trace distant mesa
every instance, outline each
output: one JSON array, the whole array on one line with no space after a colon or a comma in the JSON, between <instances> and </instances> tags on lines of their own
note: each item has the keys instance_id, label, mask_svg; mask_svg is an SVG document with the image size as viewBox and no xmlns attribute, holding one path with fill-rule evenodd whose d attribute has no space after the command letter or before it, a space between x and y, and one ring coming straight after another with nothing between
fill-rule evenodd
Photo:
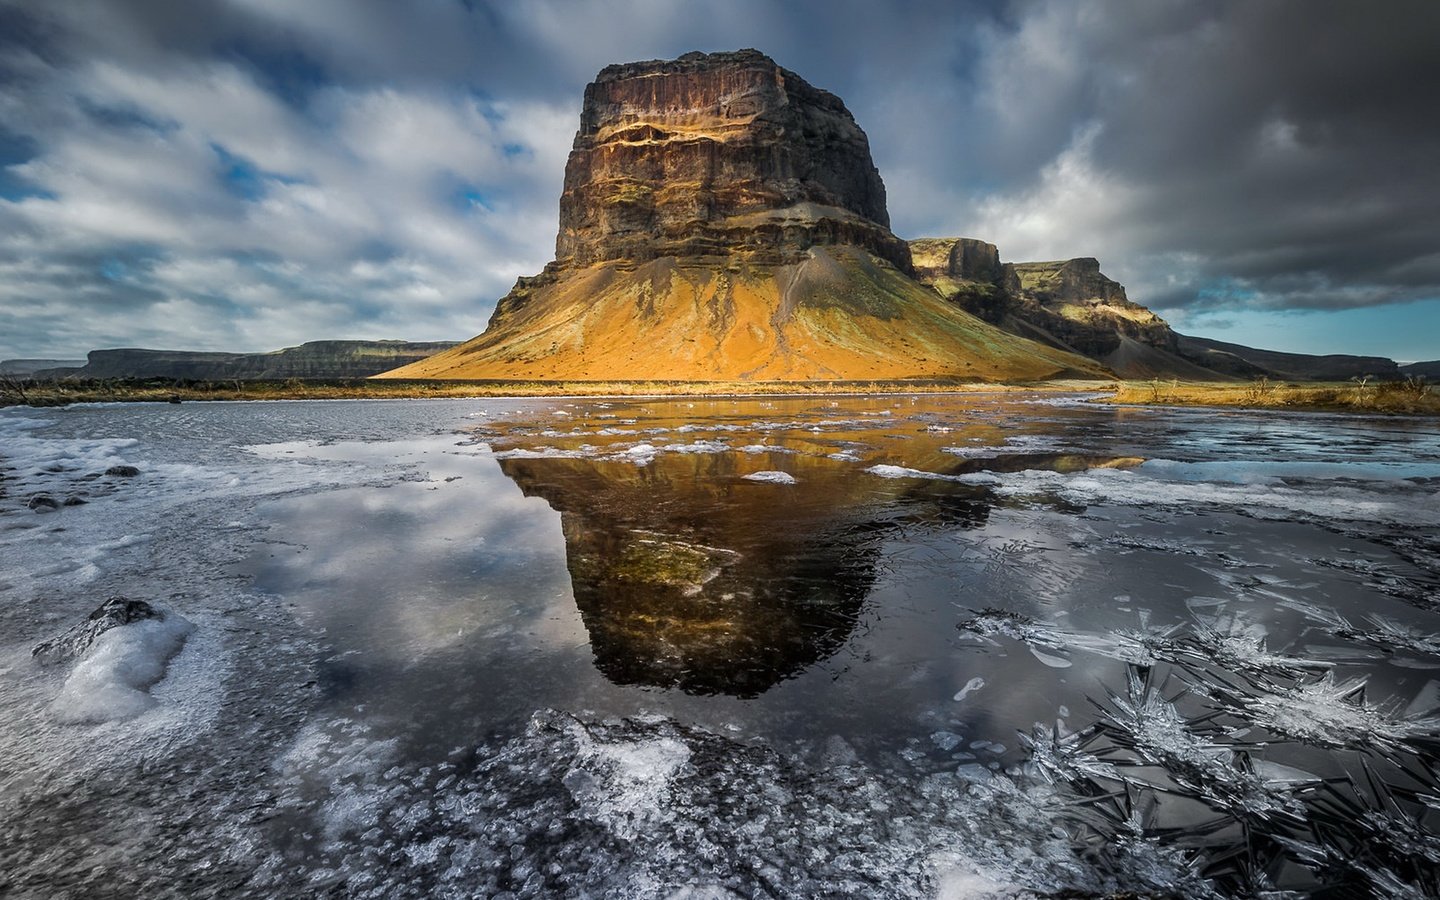
<instances>
[{"instance_id":1,"label":"distant mesa","mask_svg":"<svg viewBox=\"0 0 1440 900\"><path fill-rule=\"evenodd\" d=\"M538 276L522 278L498 304L484 334L453 349L384 375L390 377L565 380L660 379L711 381L943 378L990 380L1104 374L1102 366L1073 352L1035 342L987 323L914 279L910 247L890 231L883 182L871 159L867 137L841 101L752 49L606 67L586 89L579 127L566 168L555 259Z\"/></svg>"},{"instance_id":2,"label":"distant mesa","mask_svg":"<svg viewBox=\"0 0 1440 900\"><path fill-rule=\"evenodd\" d=\"M36 368L27 374L39 378L113 379L120 378L166 378L196 380L259 380L364 378L417 361L454 346L456 342L343 341L316 341L267 353L237 353L133 349L91 350L85 363L76 363L74 367Z\"/></svg>"},{"instance_id":3,"label":"distant mesa","mask_svg":"<svg viewBox=\"0 0 1440 900\"><path fill-rule=\"evenodd\" d=\"M32 376L40 372L59 369L74 369L85 365L85 360L46 359L8 359L0 361L0 375L23 376Z\"/></svg>"}]
</instances>

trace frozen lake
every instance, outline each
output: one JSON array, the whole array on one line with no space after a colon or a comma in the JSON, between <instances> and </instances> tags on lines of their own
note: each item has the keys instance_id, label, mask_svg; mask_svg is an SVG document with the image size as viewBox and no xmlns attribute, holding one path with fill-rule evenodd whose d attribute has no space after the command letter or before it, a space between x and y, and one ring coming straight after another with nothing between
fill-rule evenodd
<instances>
[{"instance_id":1,"label":"frozen lake","mask_svg":"<svg viewBox=\"0 0 1440 900\"><path fill-rule=\"evenodd\" d=\"M1116 893L1237 896L1333 888L1336 896L1437 896L1440 878L1440 423L1425 420L1115 407L1055 395L983 394L942 397L205 403L0 410L0 895L24 897L177 896L978 897ZM114 595L155 603L168 618L114 629L77 661L42 666L30 653Z\"/></svg>"}]
</instances>

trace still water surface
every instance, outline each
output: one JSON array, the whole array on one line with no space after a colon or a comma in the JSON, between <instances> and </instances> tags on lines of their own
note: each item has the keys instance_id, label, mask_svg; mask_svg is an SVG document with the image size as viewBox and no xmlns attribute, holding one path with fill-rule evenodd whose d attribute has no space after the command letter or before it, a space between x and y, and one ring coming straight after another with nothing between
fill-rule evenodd
<instances>
[{"instance_id":1,"label":"still water surface","mask_svg":"<svg viewBox=\"0 0 1440 900\"><path fill-rule=\"evenodd\" d=\"M1440 430L1431 421L1126 408L1017 393L949 397L388 402L94 407L48 413L18 431L3 540L17 551L35 548L35 516L16 507L25 493L65 474L26 470L26 455L80 447L68 458L88 505L61 511L77 528L47 532L62 547L92 531L146 531L151 556L142 567L122 551L86 558L94 574L44 573L43 554L5 583L6 615L27 638L57 628L37 611L52 578L79 614L99 586L160 595L200 627L155 690L166 715L166 685L207 652L211 704L174 699L179 725L161 754L139 763L179 793L124 799L73 798L51 810L45 758L12 766L11 785L25 785L1 808L23 888L83 883L95 855L76 844L76 832L141 807L165 829L196 817L186 804L214 802L246 813L189 833L196 856L224 830L243 836L210 872L226 892L282 893L317 887L344 895L612 895L612 896L1010 895L1129 890L1237 896L1276 888L1358 895L1440 891ZM46 742L69 745L146 728L147 718L88 727L45 723L46 677L26 674L1 696ZM147 471L137 486L84 488L84 468L121 455Z\"/></svg>"}]
</instances>

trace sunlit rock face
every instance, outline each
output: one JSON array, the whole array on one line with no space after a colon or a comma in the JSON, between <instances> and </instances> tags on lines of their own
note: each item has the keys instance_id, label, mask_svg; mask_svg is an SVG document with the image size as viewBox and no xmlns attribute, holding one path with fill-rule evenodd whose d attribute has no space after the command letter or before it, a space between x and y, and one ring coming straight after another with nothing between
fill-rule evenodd
<instances>
[{"instance_id":1,"label":"sunlit rock face","mask_svg":"<svg viewBox=\"0 0 1440 900\"><path fill-rule=\"evenodd\" d=\"M919 239L911 242L918 277L961 308L1005 331L1088 357L1125 377L1175 376L1202 379L1224 378L1229 374L1185 358L1178 349L1179 337L1164 320L1146 307L1128 299L1123 285L1102 274L1098 260L1086 257L1058 261L1002 263L996 245L970 238Z\"/></svg>"},{"instance_id":2,"label":"sunlit rock face","mask_svg":"<svg viewBox=\"0 0 1440 900\"><path fill-rule=\"evenodd\" d=\"M914 279L909 246L889 231L884 188L864 133L839 98L813 86L755 50L607 66L586 90L580 122L565 174L554 260L535 276L524 277L498 302L483 334L447 352L388 373L383 377L600 381L605 380L784 381L936 378L987 381L1104 374L1085 358L1008 333L945 300Z\"/></svg>"},{"instance_id":3,"label":"sunlit rock face","mask_svg":"<svg viewBox=\"0 0 1440 900\"><path fill-rule=\"evenodd\" d=\"M796 262L815 244L847 244L863 247L905 270L911 265L908 246L889 232L884 186L871 158L867 137L837 96L816 88L756 50L727 53L692 53L673 60L607 66L586 89L579 130L567 164L556 256L557 264L577 267L611 259L641 262L664 256L699 256L751 252L760 262Z\"/></svg>"}]
</instances>

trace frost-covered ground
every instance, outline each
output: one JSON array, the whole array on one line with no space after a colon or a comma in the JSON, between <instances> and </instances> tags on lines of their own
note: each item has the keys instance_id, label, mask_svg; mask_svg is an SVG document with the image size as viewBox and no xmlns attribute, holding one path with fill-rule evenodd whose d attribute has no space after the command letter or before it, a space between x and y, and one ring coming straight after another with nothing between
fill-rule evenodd
<instances>
[{"instance_id":1,"label":"frost-covered ground","mask_svg":"<svg viewBox=\"0 0 1440 900\"><path fill-rule=\"evenodd\" d=\"M1009 395L996 397L370 402L131 405L0 411L0 895L26 897L163 896L588 896L593 897L1179 895L1436 896L1440 886L1440 429L1431 421L1100 407ZM29 652L114 595L149 601L166 615L108 631L77 660L42 666Z\"/></svg>"}]
</instances>

